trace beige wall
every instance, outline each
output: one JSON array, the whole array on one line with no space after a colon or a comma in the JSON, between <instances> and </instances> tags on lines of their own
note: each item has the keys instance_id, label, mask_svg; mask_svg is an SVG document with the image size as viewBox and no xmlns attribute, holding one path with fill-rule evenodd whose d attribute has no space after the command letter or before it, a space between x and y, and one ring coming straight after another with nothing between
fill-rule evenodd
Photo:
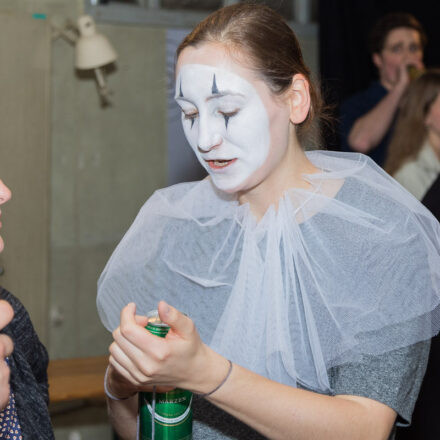
<instances>
[{"instance_id":1,"label":"beige wall","mask_svg":"<svg viewBox=\"0 0 440 440\"><path fill-rule=\"evenodd\" d=\"M106 353L109 339L96 314L95 299L97 278L111 252L133 219L141 205L152 192L166 183L166 125L165 29L111 25L98 25L100 30L109 38L119 55L116 68L108 74L109 87L114 91L112 106L104 108L100 106L93 75L76 73L73 64L73 48L63 39L54 40L51 48L52 68L50 75L50 87L49 106L52 110L50 139L51 161L49 185L50 249L49 279L50 287L49 302L43 300L52 319L48 324L49 336L44 338L52 358L95 355ZM60 0L1 0L0 11L28 17L32 13L46 13L48 21L61 25L68 19L73 20L82 13L82 1ZM41 334L46 330L38 326Z\"/></svg>"},{"instance_id":2,"label":"beige wall","mask_svg":"<svg viewBox=\"0 0 440 440\"><path fill-rule=\"evenodd\" d=\"M18 296L28 310L32 312L33 322L43 340L47 341L48 331L47 320L49 257L49 174L50 136L50 56L51 50L50 27L46 21L32 19L29 14L0 13L0 176L13 191L12 199L4 209L6 215L2 218L4 225L2 232L6 246L4 251L0 256L0 265L2 269L0 280L1 285Z\"/></svg>"},{"instance_id":3,"label":"beige wall","mask_svg":"<svg viewBox=\"0 0 440 440\"><path fill-rule=\"evenodd\" d=\"M157 188L165 185L166 179L166 89L164 57L165 30L123 26L101 25L100 29L111 41L119 55L116 70L108 75L109 86L114 92L112 106L104 108L100 106L93 77L80 78L74 74L72 63L73 50L61 39L53 43L52 163L51 288L52 308L65 320L52 330L49 344L50 354L54 357L88 356L106 353L108 338L96 314L95 299L97 278L111 252L130 224L145 199Z\"/></svg>"},{"instance_id":4,"label":"beige wall","mask_svg":"<svg viewBox=\"0 0 440 440\"><path fill-rule=\"evenodd\" d=\"M51 322L48 352L52 358L99 355L107 353L110 337L98 318L95 304L97 279L112 251L134 218L141 205L156 188L164 186L166 181L166 89L164 56L165 30L109 25L99 25L99 29L109 38L119 55L116 70L107 75L109 86L113 91L113 105L103 109L100 105L93 77L79 77L73 71L73 50L62 39L53 43L52 91L51 252L50 277L50 308L61 320ZM110 429L106 421L105 410L98 407L54 417L57 439L68 439L73 429L85 439L110 438Z\"/></svg>"}]
</instances>

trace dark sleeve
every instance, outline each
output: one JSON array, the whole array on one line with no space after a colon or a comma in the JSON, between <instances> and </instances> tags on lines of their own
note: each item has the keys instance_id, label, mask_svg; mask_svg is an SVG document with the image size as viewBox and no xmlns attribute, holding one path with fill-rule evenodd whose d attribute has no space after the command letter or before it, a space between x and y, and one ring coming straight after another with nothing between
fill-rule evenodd
<instances>
[{"instance_id":1,"label":"dark sleeve","mask_svg":"<svg viewBox=\"0 0 440 440\"><path fill-rule=\"evenodd\" d=\"M11 337L14 343L14 350L9 359L11 373L10 384L15 396L18 417L22 429L23 439L42 440L53 440L54 436L48 409L48 380L47 375L48 357L46 349L39 340L26 310L19 300L10 293L0 287L0 298L9 302L14 310L14 318L2 331Z\"/></svg>"},{"instance_id":2,"label":"dark sleeve","mask_svg":"<svg viewBox=\"0 0 440 440\"><path fill-rule=\"evenodd\" d=\"M397 425L406 425L410 423L413 411L425 372L429 354L430 341L423 341L410 346L402 348L377 356L365 356L361 362L352 363L333 368L330 372L330 381L336 395L353 395L365 397L378 401L392 408L398 414Z\"/></svg>"},{"instance_id":3,"label":"dark sleeve","mask_svg":"<svg viewBox=\"0 0 440 440\"><path fill-rule=\"evenodd\" d=\"M23 305L15 296L3 289L1 298L6 300L10 303L14 310L14 317L12 321L6 329L9 333L14 342L14 350L24 357L37 383L41 393L47 404L49 400L48 393L48 379L47 375L48 359L48 355L44 346L40 341L36 333L28 313Z\"/></svg>"},{"instance_id":4,"label":"dark sleeve","mask_svg":"<svg viewBox=\"0 0 440 440\"><path fill-rule=\"evenodd\" d=\"M440 222L440 173L435 181L426 193L422 201L422 202L432 213Z\"/></svg>"},{"instance_id":5,"label":"dark sleeve","mask_svg":"<svg viewBox=\"0 0 440 440\"><path fill-rule=\"evenodd\" d=\"M340 108L340 135L341 151L353 151L349 145L348 141L348 137L351 130L356 120L362 116L370 110L366 106L361 94L357 94L343 102Z\"/></svg>"}]
</instances>

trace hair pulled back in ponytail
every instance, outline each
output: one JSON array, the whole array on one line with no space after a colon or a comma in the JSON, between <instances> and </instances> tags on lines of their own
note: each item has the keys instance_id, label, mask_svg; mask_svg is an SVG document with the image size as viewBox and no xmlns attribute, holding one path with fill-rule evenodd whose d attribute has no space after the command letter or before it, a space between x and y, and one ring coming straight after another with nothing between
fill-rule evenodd
<instances>
[{"instance_id":1,"label":"hair pulled back in ponytail","mask_svg":"<svg viewBox=\"0 0 440 440\"><path fill-rule=\"evenodd\" d=\"M219 9L200 22L182 42L177 50L177 58L186 47L199 45L205 43L220 43L225 45L232 53L237 52L246 56L251 62L251 68L257 72L275 94L281 94L288 89L295 74L302 74L308 80L311 99L311 104L308 116L302 123L297 126L297 134L300 140L305 138L310 130L315 119L321 117L322 105L320 94L311 79L311 72L304 62L299 43L293 31L280 15L268 7L263 5L246 3L233 5Z\"/></svg>"}]
</instances>

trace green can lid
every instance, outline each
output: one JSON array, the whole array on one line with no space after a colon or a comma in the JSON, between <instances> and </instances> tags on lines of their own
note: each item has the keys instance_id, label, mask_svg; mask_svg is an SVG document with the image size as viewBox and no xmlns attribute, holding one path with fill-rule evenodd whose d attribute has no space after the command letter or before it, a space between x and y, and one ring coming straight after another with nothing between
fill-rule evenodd
<instances>
[{"instance_id":1,"label":"green can lid","mask_svg":"<svg viewBox=\"0 0 440 440\"><path fill-rule=\"evenodd\" d=\"M147 325L150 325L158 327L169 327L168 324L164 323L160 318L157 310L153 310L147 313L148 323Z\"/></svg>"}]
</instances>

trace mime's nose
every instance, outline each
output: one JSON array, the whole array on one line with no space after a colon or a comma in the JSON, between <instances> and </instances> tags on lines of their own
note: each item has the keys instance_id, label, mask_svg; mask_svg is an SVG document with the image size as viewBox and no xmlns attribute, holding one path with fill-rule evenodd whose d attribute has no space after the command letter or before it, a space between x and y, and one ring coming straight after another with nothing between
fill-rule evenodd
<instances>
[{"instance_id":1,"label":"mime's nose","mask_svg":"<svg viewBox=\"0 0 440 440\"><path fill-rule=\"evenodd\" d=\"M199 142L197 146L199 152L204 153L208 152L217 147L221 144L222 140L222 136L218 134L214 134L209 140L205 140L205 142L201 142L201 140L199 137Z\"/></svg>"}]
</instances>

